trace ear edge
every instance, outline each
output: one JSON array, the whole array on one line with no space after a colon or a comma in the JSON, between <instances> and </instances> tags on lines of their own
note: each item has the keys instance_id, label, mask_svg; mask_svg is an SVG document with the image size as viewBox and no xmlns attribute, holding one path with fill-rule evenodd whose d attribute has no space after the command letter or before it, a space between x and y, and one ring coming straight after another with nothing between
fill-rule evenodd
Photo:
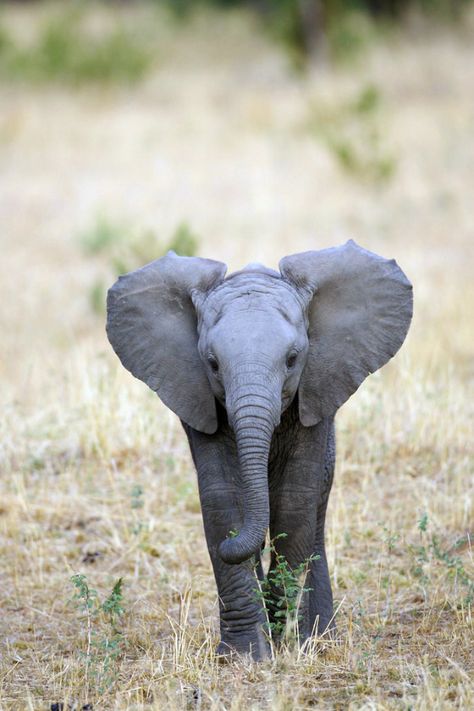
<instances>
[{"instance_id":1,"label":"ear edge","mask_svg":"<svg viewBox=\"0 0 474 711\"><path fill-rule=\"evenodd\" d=\"M303 426L308 428L317 425L323 418L319 416L315 413L309 411L301 405L299 407L299 417L300 421Z\"/></svg>"},{"instance_id":2,"label":"ear edge","mask_svg":"<svg viewBox=\"0 0 474 711\"><path fill-rule=\"evenodd\" d=\"M151 388L167 408L176 414L179 418L181 420L192 428L202 433L210 435L214 434L218 428L217 408L214 400L213 407L213 414L210 414L203 419L202 413L200 410L198 416L191 415L185 418L176 413L166 394L160 394Z\"/></svg>"}]
</instances>

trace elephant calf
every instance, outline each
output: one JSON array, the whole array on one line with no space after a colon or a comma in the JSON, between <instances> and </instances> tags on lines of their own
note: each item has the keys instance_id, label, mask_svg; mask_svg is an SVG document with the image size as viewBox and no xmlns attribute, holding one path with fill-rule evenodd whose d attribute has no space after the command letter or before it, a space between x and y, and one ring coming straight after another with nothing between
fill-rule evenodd
<instances>
[{"instance_id":1,"label":"elephant calf","mask_svg":"<svg viewBox=\"0 0 474 711\"><path fill-rule=\"evenodd\" d=\"M299 637L302 641L332 624L333 602L325 551L324 526L335 461L334 414L369 374L383 366L403 344L412 315L412 286L394 260L386 260L349 241L343 246L287 256L281 260L279 273L256 263L226 277L226 265L217 261L168 255L122 277L109 290L107 334L124 367L150 387L182 420L197 471L205 532L219 595L221 640L218 653L251 653L254 659L264 658L270 651L265 622L275 620L275 604L256 595L256 575L263 576L259 553L268 530L274 544L272 568L277 554L284 556L292 570L311 557L299 624Z\"/></svg>"}]
</instances>

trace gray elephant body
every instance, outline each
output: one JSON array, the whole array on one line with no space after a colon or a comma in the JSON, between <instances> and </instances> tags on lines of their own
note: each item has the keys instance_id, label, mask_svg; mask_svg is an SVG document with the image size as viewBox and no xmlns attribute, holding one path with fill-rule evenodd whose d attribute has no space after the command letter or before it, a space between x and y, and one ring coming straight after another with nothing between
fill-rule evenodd
<instances>
[{"instance_id":1,"label":"gray elephant body","mask_svg":"<svg viewBox=\"0 0 474 711\"><path fill-rule=\"evenodd\" d=\"M280 274L256 264L225 278L225 264L171 254L121 278L109 292L107 330L111 343L126 368L149 385L182 420L197 471L206 538L218 588L221 624L221 652L251 653L256 660L270 652L265 628L266 616L275 621L279 591L271 588L265 611L255 575L263 576L259 553L268 530L275 543L270 568L279 553L293 570L313 556L301 607L299 637L301 641L332 626L332 597L324 545L324 523L335 462L334 415L340 405L353 393L368 374L379 368L398 350L405 337L412 314L411 285L395 262L367 252L351 241L342 247L294 255L280 261Z\"/></svg>"}]
</instances>

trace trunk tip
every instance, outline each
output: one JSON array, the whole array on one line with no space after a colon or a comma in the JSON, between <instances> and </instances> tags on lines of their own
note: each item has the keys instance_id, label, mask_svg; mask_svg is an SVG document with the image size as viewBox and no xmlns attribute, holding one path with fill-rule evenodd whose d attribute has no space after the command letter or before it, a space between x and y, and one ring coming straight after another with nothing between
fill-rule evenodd
<instances>
[{"instance_id":1,"label":"trunk tip","mask_svg":"<svg viewBox=\"0 0 474 711\"><path fill-rule=\"evenodd\" d=\"M222 541L219 547L219 554L221 558L225 563L233 565L241 563L247 560L253 555L254 551L248 552L248 550L243 547L241 541L239 541L239 536L232 538L228 538Z\"/></svg>"}]
</instances>

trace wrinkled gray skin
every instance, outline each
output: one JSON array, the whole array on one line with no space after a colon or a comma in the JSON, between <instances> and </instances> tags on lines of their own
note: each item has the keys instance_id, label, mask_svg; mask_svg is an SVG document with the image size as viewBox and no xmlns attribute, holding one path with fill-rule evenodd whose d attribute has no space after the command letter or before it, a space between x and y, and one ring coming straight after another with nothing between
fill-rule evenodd
<instances>
[{"instance_id":1,"label":"wrinkled gray skin","mask_svg":"<svg viewBox=\"0 0 474 711\"><path fill-rule=\"evenodd\" d=\"M324 526L335 461L334 414L367 376L388 361L402 345L412 314L411 285L395 262L370 253L351 241L340 247L294 255L280 261L280 273L255 264L225 278L226 266L212 260L178 257L173 253L119 279L109 292L107 332L112 345L125 367L149 385L180 418L187 435L197 471L206 538L218 588L221 634L220 653L249 653L257 660L269 655L269 643L265 631L266 613L273 622L278 589L265 610L256 593L256 576L264 576L259 552L268 530L271 539L283 532L287 536L276 540L275 546L293 568L314 554L320 557L311 563L301 608L300 641L333 626L333 603L324 542Z\"/></svg>"}]
</instances>

